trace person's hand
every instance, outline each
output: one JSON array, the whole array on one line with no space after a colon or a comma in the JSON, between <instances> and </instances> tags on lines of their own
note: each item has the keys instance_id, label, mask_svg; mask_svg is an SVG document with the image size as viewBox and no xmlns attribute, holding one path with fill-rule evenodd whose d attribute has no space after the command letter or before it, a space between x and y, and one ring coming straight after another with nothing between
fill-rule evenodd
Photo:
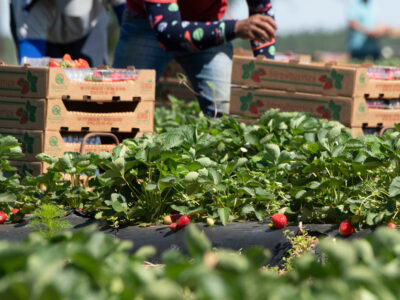
<instances>
[{"instance_id":1,"label":"person's hand","mask_svg":"<svg viewBox=\"0 0 400 300\"><path fill-rule=\"evenodd\" d=\"M273 18L269 16L258 14L256 14L251 16L247 19L237 21L235 27L235 33L236 37L246 40L255 40L260 42L264 42L269 41L275 37L276 35L277 26Z\"/></svg>"}]
</instances>

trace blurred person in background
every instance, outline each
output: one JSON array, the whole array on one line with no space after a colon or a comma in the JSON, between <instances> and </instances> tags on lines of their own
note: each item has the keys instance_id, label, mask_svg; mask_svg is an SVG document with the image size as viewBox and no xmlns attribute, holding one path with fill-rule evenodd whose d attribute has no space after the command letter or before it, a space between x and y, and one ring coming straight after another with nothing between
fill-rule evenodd
<instances>
[{"instance_id":1,"label":"blurred person in background","mask_svg":"<svg viewBox=\"0 0 400 300\"><path fill-rule=\"evenodd\" d=\"M73 59L82 58L87 60L91 66L107 65L108 61L107 40L107 35L108 17L106 9L108 4L111 4L120 22L125 6L125 0L13 0L10 3L11 30L16 46L18 54L18 60L20 64L23 57L37 58L47 56L57 58L61 58L65 53L69 53Z\"/></svg>"},{"instance_id":2,"label":"blurred person in background","mask_svg":"<svg viewBox=\"0 0 400 300\"><path fill-rule=\"evenodd\" d=\"M116 48L114 60L114 68L124 68L131 65L139 69L156 69L157 81L166 68L171 59L175 59L183 68L197 96L201 108L206 116L218 116L229 113L233 47L230 41L237 37L251 42L254 55L263 55L269 58L274 58L275 52L275 37L277 28L270 0L247 0L250 15L248 19L240 20L228 20L223 18L228 4L227 0L127 0L127 9L124 14L121 27L120 38Z\"/></svg>"},{"instance_id":3,"label":"blurred person in background","mask_svg":"<svg viewBox=\"0 0 400 300\"><path fill-rule=\"evenodd\" d=\"M348 49L352 58L362 60L369 58L376 59L380 58L381 47L380 49L379 39L390 33L390 28L386 26L377 23L376 12L376 3L372 0L351 0L348 9L348 24L349 28L348 39Z\"/></svg>"}]
</instances>

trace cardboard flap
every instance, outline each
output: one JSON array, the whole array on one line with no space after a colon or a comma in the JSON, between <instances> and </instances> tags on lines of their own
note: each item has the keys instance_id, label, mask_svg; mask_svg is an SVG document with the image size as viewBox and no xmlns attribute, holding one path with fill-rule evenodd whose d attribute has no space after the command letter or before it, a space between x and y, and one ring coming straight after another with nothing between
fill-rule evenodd
<instances>
[{"instance_id":1,"label":"cardboard flap","mask_svg":"<svg viewBox=\"0 0 400 300\"><path fill-rule=\"evenodd\" d=\"M371 62L364 62L359 66L366 68L374 66L375 65Z\"/></svg>"}]
</instances>

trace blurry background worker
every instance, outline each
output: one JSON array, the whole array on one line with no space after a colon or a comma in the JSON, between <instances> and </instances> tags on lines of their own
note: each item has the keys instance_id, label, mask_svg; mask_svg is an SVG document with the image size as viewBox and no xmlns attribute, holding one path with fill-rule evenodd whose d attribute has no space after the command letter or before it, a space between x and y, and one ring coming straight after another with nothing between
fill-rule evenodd
<instances>
[{"instance_id":1,"label":"blurry background worker","mask_svg":"<svg viewBox=\"0 0 400 300\"><path fill-rule=\"evenodd\" d=\"M389 34L390 30L388 26L381 25L377 23L376 12L376 3L372 0L351 0L348 9L349 30L348 41L348 49L352 58L363 60L367 58L371 58L375 60L380 58L380 54L381 48L380 49L379 39L385 35Z\"/></svg>"},{"instance_id":2,"label":"blurry background worker","mask_svg":"<svg viewBox=\"0 0 400 300\"><path fill-rule=\"evenodd\" d=\"M108 16L106 10L108 4L112 5L118 19L121 20L123 12L125 8L125 0L16 0L12 0L10 5L11 23L11 29L18 53L18 59L20 63L24 56L36 58L46 56L58 58L63 57L64 53L69 53L73 59L82 58L86 59L91 66L105 65L108 63L107 42L107 34Z\"/></svg>"},{"instance_id":3,"label":"blurry background worker","mask_svg":"<svg viewBox=\"0 0 400 300\"><path fill-rule=\"evenodd\" d=\"M127 10L125 11L121 27L120 38L115 52L114 67L123 68L132 65L140 69L156 69L157 80L167 67L170 60L175 59L182 67L187 75L192 86L196 93L201 108L205 115L212 116L229 112L233 48L230 41L237 38L251 41L254 54L273 58L275 53L275 39L277 26L274 20L274 14L269 0L247 0L250 17L242 20L224 20L228 0L127 0Z\"/></svg>"}]
</instances>

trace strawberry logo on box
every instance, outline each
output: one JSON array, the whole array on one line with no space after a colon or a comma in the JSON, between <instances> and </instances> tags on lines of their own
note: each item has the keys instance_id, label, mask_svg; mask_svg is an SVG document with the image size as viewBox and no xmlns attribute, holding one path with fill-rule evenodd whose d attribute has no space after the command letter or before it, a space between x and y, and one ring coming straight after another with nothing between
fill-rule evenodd
<instances>
[{"instance_id":1,"label":"strawberry logo on box","mask_svg":"<svg viewBox=\"0 0 400 300\"><path fill-rule=\"evenodd\" d=\"M248 64L243 64L242 67L243 70L242 79L247 79L251 78L253 81L258 83L261 82L261 77L267 74L263 68L255 69L255 65L254 61L252 61Z\"/></svg>"},{"instance_id":2,"label":"strawberry logo on box","mask_svg":"<svg viewBox=\"0 0 400 300\"><path fill-rule=\"evenodd\" d=\"M340 112L342 108L340 105L335 104L333 100L331 100L328 105L328 107L326 107L322 105L318 107L317 107L316 111L320 114L321 118L327 119L340 120Z\"/></svg>"},{"instance_id":3,"label":"strawberry logo on box","mask_svg":"<svg viewBox=\"0 0 400 300\"><path fill-rule=\"evenodd\" d=\"M258 110L265 105L259 100L255 101L253 101L253 95L250 93L247 94L249 95L240 97L241 105L240 110L243 111L250 111L252 114L257 115L260 113L264 112L264 110Z\"/></svg>"},{"instance_id":4,"label":"strawberry logo on box","mask_svg":"<svg viewBox=\"0 0 400 300\"><path fill-rule=\"evenodd\" d=\"M17 109L16 114L19 118L19 123L21 124L25 124L29 121L28 120L31 122L36 122L36 117L35 115L37 107L33 105L31 105L30 101L27 101L25 106L25 110L24 108L18 108L18 111Z\"/></svg>"},{"instance_id":5,"label":"strawberry logo on box","mask_svg":"<svg viewBox=\"0 0 400 300\"><path fill-rule=\"evenodd\" d=\"M17 84L21 89L21 94L26 94L30 91L33 92L37 92L37 76L35 76L29 71L27 72L27 77L26 79L22 78L19 78L17 82Z\"/></svg>"},{"instance_id":6,"label":"strawberry logo on box","mask_svg":"<svg viewBox=\"0 0 400 300\"><path fill-rule=\"evenodd\" d=\"M23 153L28 153L32 154L33 153L33 149L34 139L33 137L29 136L29 134L25 132L23 138L22 143L22 147Z\"/></svg>"},{"instance_id":7,"label":"strawberry logo on box","mask_svg":"<svg viewBox=\"0 0 400 300\"><path fill-rule=\"evenodd\" d=\"M319 80L322 84L323 82L323 89L326 90L332 89L334 87L339 90L342 89L342 81L344 77L343 75L336 72L337 71L333 69L330 74L330 76L328 75L321 75L319 78Z\"/></svg>"}]
</instances>

